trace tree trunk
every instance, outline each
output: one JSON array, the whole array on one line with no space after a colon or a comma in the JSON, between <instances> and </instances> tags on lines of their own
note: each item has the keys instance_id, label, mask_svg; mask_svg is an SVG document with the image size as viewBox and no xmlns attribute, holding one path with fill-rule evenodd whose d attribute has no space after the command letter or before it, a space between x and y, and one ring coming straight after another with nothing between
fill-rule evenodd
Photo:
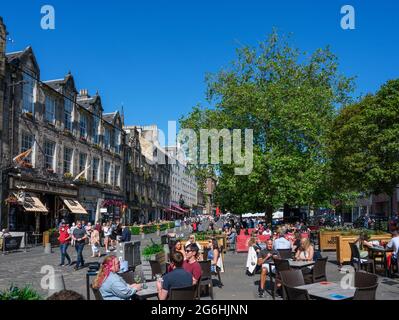
<instances>
[{"instance_id":1,"label":"tree trunk","mask_svg":"<svg viewBox=\"0 0 399 320\"><path fill-rule=\"evenodd\" d=\"M272 221L273 217L273 207L271 206L267 206L265 210L266 218L266 223L270 223L271 224L271 228L273 232L273 225Z\"/></svg>"}]
</instances>

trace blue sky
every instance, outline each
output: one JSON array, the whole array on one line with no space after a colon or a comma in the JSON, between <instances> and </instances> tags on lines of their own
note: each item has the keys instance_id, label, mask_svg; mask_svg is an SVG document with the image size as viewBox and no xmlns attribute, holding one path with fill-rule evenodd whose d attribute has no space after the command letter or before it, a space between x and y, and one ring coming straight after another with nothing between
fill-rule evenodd
<instances>
[{"instance_id":1,"label":"blue sky","mask_svg":"<svg viewBox=\"0 0 399 320\"><path fill-rule=\"evenodd\" d=\"M113 111L125 105L125 124L156 124L166 132L167 120L177 120L198 103L205 104L205 84L204 79L206 72L216 72L234 59L236 48L242 44L256 45L258 41L265 39L274 26L284 33L293 33L293 43L302 50L309 51L329 45L340 58L340 71L349 76L357 76L357 95L376 91L381 84L390 79L399 77L399 2L395 0L296 0L196 1L128 1L50 0L46 1L24 0L2 2L0 14L4 20L13 42L8 43L8 52L20 50L29 45L33 47L40 66L42 80L61 78L70 70L75 77L78 89L86 88L93 94L99 89L106 111ZM345 31L340 28L341 7L346 4L352 4L356 10L356 30ZM55 8L56 30L41 30L41 5L52 4Z\"/></svg>"}]
</instances>

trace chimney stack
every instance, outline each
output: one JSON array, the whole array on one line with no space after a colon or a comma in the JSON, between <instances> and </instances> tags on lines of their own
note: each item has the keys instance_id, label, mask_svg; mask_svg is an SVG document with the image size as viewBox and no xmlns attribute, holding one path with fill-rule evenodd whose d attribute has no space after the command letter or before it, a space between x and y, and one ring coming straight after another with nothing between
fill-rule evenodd
<instances>
[{"instance_id":1,"label":"chimney stack","mask_svg":"<svg viewBox=\"0 0 399 320\"><path fill-rule=\"evenodd\" d=\"M81 89L79 93L80 97L85 98L89 98L88 91L87 89Z\"/></svg>"}]
</instances>

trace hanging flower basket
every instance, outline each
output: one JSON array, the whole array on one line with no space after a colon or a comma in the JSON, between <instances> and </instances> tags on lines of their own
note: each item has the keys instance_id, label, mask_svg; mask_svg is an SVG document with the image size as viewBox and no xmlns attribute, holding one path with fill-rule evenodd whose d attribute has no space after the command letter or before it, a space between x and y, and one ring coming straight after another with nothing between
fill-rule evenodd
<instances>
[{"instance_id":1,"label":"hanging flower basket","mask_svg":"<svg viewBox=\"0 0 399 320\"><path fill-rule=\"evenodd\" d=\"M14 196L10 196L5 200L5 204L8 205L17 205L18 203L18 201L16 197Z\"/></svg>"},{"instance_id":2,"label":"hanging flower basket","mask_svg":"<svg viewBox=\"0 0 399 320\"><path fill-rule=\"evenodd\" d=\"M104 208L112 206L120 207L121 208L125 206L124 202L119 200L116 200L111 199L103 201L102 206Z\"/></svg>"}]
</instances>

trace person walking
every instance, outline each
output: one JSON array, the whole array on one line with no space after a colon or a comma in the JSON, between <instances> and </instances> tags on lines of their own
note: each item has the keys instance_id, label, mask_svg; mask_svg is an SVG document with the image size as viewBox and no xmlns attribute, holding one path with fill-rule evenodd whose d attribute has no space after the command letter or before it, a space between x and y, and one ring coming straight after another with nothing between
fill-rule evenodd
<instances>
[{"instance_id":1,"label":"person walking","mask_svg":"<svg viewBox=\"0 0 399 320\"><path fill-rule=\"evenodd\" d=\"M100 235L97 229L93 229L90 235L90 242L92 250L92 256L90 257L96 257L94 256L101 257L100 246Z\"/></svg>"},{"instance_id":2,"label":"person walking","mask_svg":"<svg viewBox=\"0 0 399 320\"><path fill-rule=\"evenodd\" d=\"M60 243L61 258L61 262L59 266L64 266L65 264L65 257L67 260L69 266L71 263L71 259L67 252L68 247L70 243L71 237L70 233L69 232L69 228L65 225L65 221L60 222L59 235L58 239Z\"/></svg>"},{"instance_id":3,"label":"person walking","mask_svg":"<svg viewBox=\"0 0 399 320\"><path fill-rule=\"evenodd\" d=\"M74 231L72 235L72 237L75 241L75 247L77 254L77 260L75 268L75 270L78 270L84 266L84 261L83 254L82 254L85 244L85 242L87 238L86 230L82 227L82 225L80 221L78 221L76 225L76 229Z\"/></svg>"},{"instance_id":4,"label":"person walking","mask_svg":"<svg viewBox=\"0 0 399 320\"><path fill-rule=\"evenodd\" d=\"M71 228L69 229L69 233L71 237L71 246L74 247L75 245L75 241L72 236L75 229L76 229L76 225L75 222L73 222Z\"/></svg>"}]
</instances>

